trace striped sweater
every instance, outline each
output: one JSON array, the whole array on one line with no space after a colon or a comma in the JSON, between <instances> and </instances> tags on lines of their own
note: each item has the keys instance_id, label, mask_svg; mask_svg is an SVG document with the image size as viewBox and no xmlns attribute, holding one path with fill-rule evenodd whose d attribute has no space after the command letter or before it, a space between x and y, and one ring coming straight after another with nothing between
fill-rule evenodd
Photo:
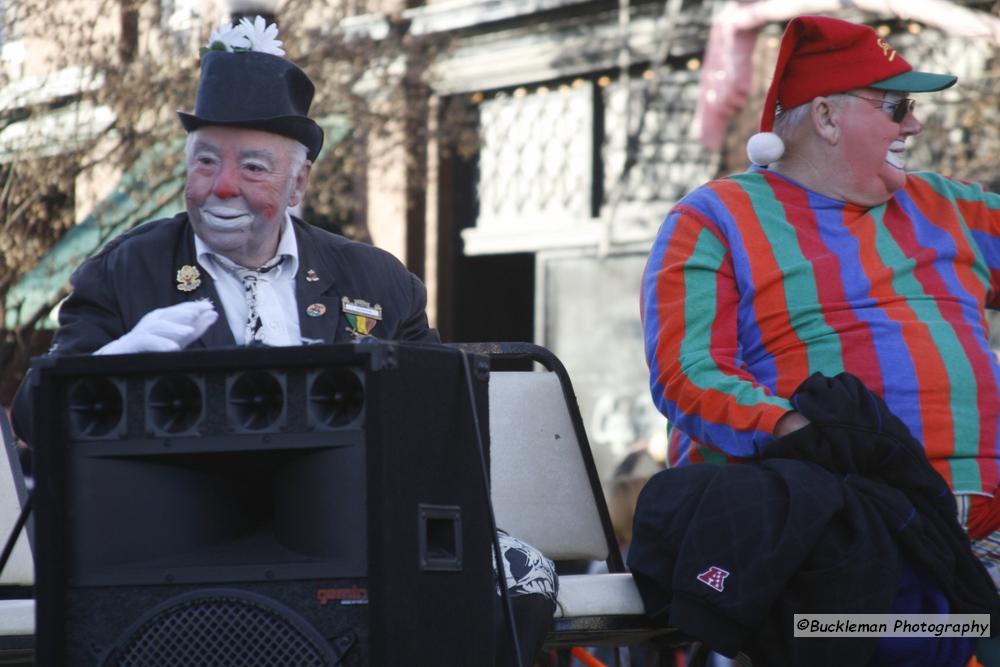
<instances>
[{"instance_id":1,"label":"striped sweater","mask_svg":"<svg viewBox=\"0 0 1000 667\"><path fill-rule=\"evenodd\" d=\"M771 432L779 418L792 408L787 398L810 374L850 372L879 394L924 446L929 460L956 491L993 493L998 481L998 417L1000 413L1000 364L989 346L984 307L1000 308L1000 197L979 187L928 173L909 174L904 188L885 204L869 209L825 197L775 173L755 167L744 173L710 182L681 200L668 215L653 245L643 278L641 309L653 400L671 423L669 465L750 457L773 439Z\"/></svg>"}]
</instances>

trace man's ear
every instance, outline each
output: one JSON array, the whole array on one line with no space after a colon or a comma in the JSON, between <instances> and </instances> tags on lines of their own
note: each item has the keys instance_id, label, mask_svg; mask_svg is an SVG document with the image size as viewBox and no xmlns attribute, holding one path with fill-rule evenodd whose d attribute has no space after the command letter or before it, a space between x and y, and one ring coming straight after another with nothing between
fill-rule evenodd
<instances>
[{"instance_id":1,"label":"man's ear","mask_svg":"<svg viewBox=\"0 0 1000 667\"><path fill-rule=\"evenodd\" d=\"M297 175L289 200L289 206L292 207L299 205L302 201L308 185L311 169L313 163L307 160L303 164Z\"/></svg>"},{"instance_id":2,"label":"man's ear","mask_svg":"<svg viewBox=\"0 0 1000 667\"><path fill-rule=\"evenodd\" d=\"M810 112L814 130L819 138L833 146L838 143L840 135L840 107L827 97L816 97L811 102Z\"/></svg>"}]
</instances>

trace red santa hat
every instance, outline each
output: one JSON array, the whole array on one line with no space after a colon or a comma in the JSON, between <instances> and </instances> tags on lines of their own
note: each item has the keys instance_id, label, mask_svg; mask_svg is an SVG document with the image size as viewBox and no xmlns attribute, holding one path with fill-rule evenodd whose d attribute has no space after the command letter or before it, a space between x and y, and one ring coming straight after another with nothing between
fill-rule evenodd
<instances>
[{"instance_id":1,"label":"red santa hat","mask_svg":"<svg viewBox=\"0 0 1000 667\"><path fill-rule=\"evenodd\" d=\"M760 123L760 132L751 137L747 145L748 158L756 165L766 165L779 159L784 154L784 145L780 137L772 132L777 108L790 109L820 96L836 94L859 88L868 88L909 93L937 91L952 86L958 78L954 76L915 71L909 63L870 27L832 18L816 16L800 16L789 23L782 37L774 75L765 100Z\"/></svg>"}]
</instances>

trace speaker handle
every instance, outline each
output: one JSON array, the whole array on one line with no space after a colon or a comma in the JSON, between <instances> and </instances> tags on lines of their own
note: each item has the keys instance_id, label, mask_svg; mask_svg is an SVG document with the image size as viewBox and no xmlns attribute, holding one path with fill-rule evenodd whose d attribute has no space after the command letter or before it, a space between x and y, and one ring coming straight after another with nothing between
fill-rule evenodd
<instances>
[{"instance_id":1,"label":"speaker handle","mask_svg":"<svg viewBox=\"0 0 1000 667\"><path fill-rule=\"evenodd\" d=\"M461 508L457 506L430 505L421 503L418 507L418 552L421 571L461 571L463 566Z\"/></svg>"}]
</instances>

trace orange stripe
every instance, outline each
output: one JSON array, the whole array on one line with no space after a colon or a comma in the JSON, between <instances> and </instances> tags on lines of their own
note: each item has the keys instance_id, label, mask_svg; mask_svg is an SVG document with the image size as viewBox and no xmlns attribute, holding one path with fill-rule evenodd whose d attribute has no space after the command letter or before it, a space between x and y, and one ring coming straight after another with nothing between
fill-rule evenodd
<instances>
[{"instance_id":1,"label":"orange stripe","mask_svg":"<svg viewBox=\"0 0 1000 667\"><path fill-rule=\"evenodd\" d=\"M929 394L948 390L949 385L948 376L943 362L939 355L928 353L936 348L925 324L921 322L903 297L897 294L893 288L892 281L893 270L887 266L878 252L876 244L876 223L870 215L862 215L850 225L851 233L857 238L861 266L871 286L871 295L888 318L900 324L900 329L907 352L910 356L920 389L919 395L921 422L925 431L930 427L941 434L953 434L952 418L949 411L935 418L929 407L939 402L929 398ZM954 443L934 443L935 451L945 456L954 450ZM937 467L951 487L952 483L950 471ZM919 359L913 359L913 353L918 350L922 351ZM893 304L895 308L887 309L886 304ZM886 220L886 228L892 221ZM904 223L911 224L907 217Z\"/></svg>"},{"instance_id":2,"label":"orange stripe","mask_svg":"<svg viewBox=\"0 0 1000 667\"><path fill-rule=\"evenodd\" d=\"M605 663L604 663L582 649L578 647L574 647L570 649L572 657L580 661L587 667L606 667Z\"/></svg>"},{"instance_id":3,"label":"orange stripe","mask_svg":"<svg viewBox=\"0 0 1000 667\"><path fill-rule=\"evenodd\" d=\"M988 287L969 268L974 264L974 251L970 246L969 237L962 233L957 220L952 219L953 224L944 225L939 218L943 207L951 213L950 202L945 201L927 182L917 179L911 179L914 184L908 191L919 210L935 225L950 236L958 254L953 262L959 282L967 292L976 296L978 302L985 302ZM970 223L979 219L988 220L992 212L980 202L960 201L956 202L963 219Z\"/></svg>"},{"instance_id":4,"label":"orange stripe","mask_svg":"<svg viewBox=\"0 0 1000 667\"><path fill-rule=\"evenodd\" d=\"M682 213L676 225L656 277L657 318L660 324L656 354L660 372L657 382L664 386L664 396L676 403L682 412L714 423L727 424L737 430L769 430L784 413L782 408L774 406L742 406L737 404L734 397L714 389L695 386L682 371L679 364L680 350L686 329L684 314L684 266L694 252L698 236L705 228L689 213ZM730 359L719 371L762 388L749 374L740 370ZM718 343L718 332L714 332L713 345ZM735 350L735 331L730 348ZM716 364L725 360L716 358Z\"/></svg>"},{"instance_id":5,"label":"orange stripe","mask_svg":"<svg viewBox=\"0 0 1000 667\"><path fill-rule=\"evenodd\" d=\"M754 318L762 335L762 343L773 358L776 369L776 393L789 398L809 372L807 351L791 322L784 290L779 287L762 287L769 281L774 282L783 280L783 273L773 254L770 242L757 222L758 217L752 207L750 198L743 190L735 188L716 188L716 193L736 221L752 221L749 225L740 225L743 245L750 262L750 283L757 286L753 301Z\"/></svg>"},{"instance_id":6,"label":"orange stripe","mask_svg":"<svg viewBox=\"0 0 1000 667\"><path fill-rule=\"evenodd\" d=\"M952 265L956 279L962 290L972 295L977 303L985 303L987 288L972 270L975 258L969 239L961 230L960 225L949 205L923 181L916 181L918 187L913 189L914 203L922 210L946 210L949 214L943 219L942 213L938 213L936 218L930 217L939 230L948 234L956 250L956 258ZM938 307L944 320L952 327L957 343L965 357L970 360L972 376L976 387L977 412L979 416L996 414L999 400L996 394L993 375L989 367L972 361L981 357L983 341L975 335L973 325L967 319L957 300L939 299ZM940 275L930 267L926 267L918 276L923 284L940 284L939 289L933 291L938 294L949 294L956 288L953 281ZM996 442L997 430L996 420L980 419L977 449L981 454L985 444ZM981 484L990 489L996 483L996 479L986 479L989 475L985 466L978 466ZM929 456L937 456L936 438L925 435L925 447ZM915 232L907 226L904 230L906 245L914 247L918 245ZM984 311L980 309L978 314L980 325L985 332L989 330ZM927 204L929 208L921 208L921 203ZM972 204L976 203L959 201L960 207L962 203ZM935 199L939 205L933 206Z\"/></svg>"}]
</instances>

